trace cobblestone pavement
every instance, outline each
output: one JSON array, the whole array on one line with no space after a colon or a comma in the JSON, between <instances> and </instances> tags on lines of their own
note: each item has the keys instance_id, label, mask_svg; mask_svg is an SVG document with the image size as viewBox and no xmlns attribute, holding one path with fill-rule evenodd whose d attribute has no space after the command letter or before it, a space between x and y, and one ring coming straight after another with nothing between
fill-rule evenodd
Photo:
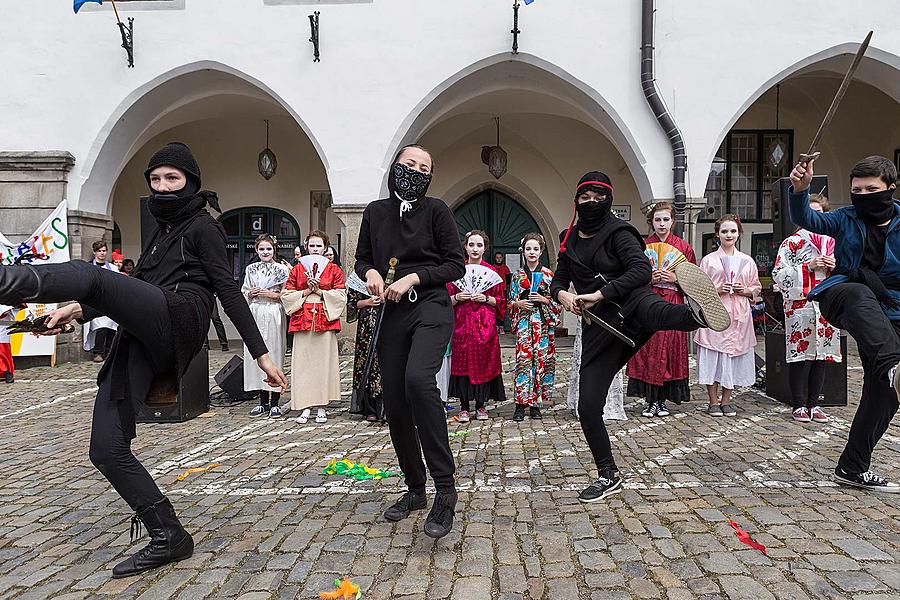
<instances>
[{"instance_id":1,"label":"cobblestone pavement","mask_svg":"<svg viewBox=\"0 0 900 600\"><path fill-rule=\"evenodd\" d=\"M710 418L696 408L703 406L702 391L663 420L641 419L639 402L627 403L629 421L610 424L617 458L627 480L626 491L603 502L584 506L575 496L591 480L592 461L577 422L564 407L565 385L558 385L559 404L546 411L544 421L511 422L512 405L493 407L491 421L449 426L470 433L450 440L459 465L460 503L454 532L436 543L422 533L425 511L396 525L384 522L380 514L402 489L399 480L354 482L321 475L329 457L346 457L378 467L395 466L387 430L347 417L345 404L333 407L328 424L299 426L292 420L250 420L246 405L220 409L181 425L139 425L135 451L171 498L197 543L193 558L140 577L112 581L109 569L139 545L129 543L129 510L87 460L95 364L21 370L17 383L0 389L0 598L315 598L339 576L350 575L370 600L397 598L469 600L489 599L714 598L900 598L900 500L836 487L830 479L855 407L831 409L832 421L825 425L793 423L787 408L754 392L739 395L737 418ZM900 430L895 423L877 449L874 463L883 475L900 478ZM739 542L728 520L732 519L768 548L768 556ZM862 377L859 362L850 358L851 398L858 395ZM221 466L177 480L186 469L213 463ZM568 356L562 356L560 382L567 380ZM228 356L214 351L212 373ZM504 349L507 370L512 355Z\"/></svg>"}]
</instances>

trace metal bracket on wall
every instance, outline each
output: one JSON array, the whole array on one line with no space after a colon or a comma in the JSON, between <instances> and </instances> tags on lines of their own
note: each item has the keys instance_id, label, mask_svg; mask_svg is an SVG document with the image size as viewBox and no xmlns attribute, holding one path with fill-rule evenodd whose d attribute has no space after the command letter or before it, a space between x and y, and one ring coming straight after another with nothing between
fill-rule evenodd
<instances>
[{"instance_id":1,"label":"metal bracket on wall","mask_svg":"<svg viewBox=\"0 0 900 600\"><path fill-rule=\"evenodd\" d=\"M519 14L520 3L516 0L513 5L514 18L513 23L513 29L510 31L513 35L512 54L518 54L518 36L521 32L518 26Z\"/></svg>"},{"instance_id":2,"label":"metal bracket on wall","mask_svg":"<svg viewBox=\"0 0 900 600\"><path fill-rule=\"evenodd\" d=\"M134 17L129 17L127 27L123 22L119 21L117 22L122 38L122 48L124 48L127 54L127 62L129 68L134 68L134 29L133 25L134 21Z\"/></svg>"},{"instance_id":3,"label":"metal bracket on wall","mask_svg":"<svg viewBox=\"0 0 900 600\"><path fill-rule=\"evenodd\" d=\"M313 62L320 62L319 32L319 19L320 11L315 11L313 15L309 15L311 34L309 41L313 44L314 54Z\"/></svg>"}]
</instances>

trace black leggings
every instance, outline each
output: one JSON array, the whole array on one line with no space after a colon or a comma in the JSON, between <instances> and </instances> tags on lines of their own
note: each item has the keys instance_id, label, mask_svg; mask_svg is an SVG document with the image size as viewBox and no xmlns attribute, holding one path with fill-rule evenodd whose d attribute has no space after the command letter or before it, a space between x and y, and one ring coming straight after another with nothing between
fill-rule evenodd
<instances>
[{"instance_id":1,"label":"black leggings","mask_svg":"<svg viewBox=\"0 0 900 600\"><path fill-rule=\"evenodd\" d=\"M265 408L269 408L273 406L278 406L280 398L280 392L272 392L264 390L260 390L259 393L260 401L260 405Z\"/></svg>"},{"instance_id":2,"label":"black leggings","mask_svg":"<svg viewBox=\"0 0 900 600\"><path fill-rule=\"evenodd\" d=\"M426 481L425 462L438 491L449 491L455 489L454 475L455 467L449 444L445 407L437 386L436 375L441 366L446 348L452 336L454 315L446 287L418 290L418 301L412 304L405 295L399 304L388 302L377 346L378 359L382 374L384 401L392 441L408 490L424 494Z\"/></svg>"},{"instance_id":3,"label":"black leggings","mask_svg":"<svg viewBox=\"0 0 900 600\"><path fill-rule=\"evenodd\" d=\"M600 475L608 477L617 470L612 451L610 439L603 420L603 412L611 382L618 372L627 362L652 336L656 331L665 330L691 331L697 329L698 325L688 305L678 305L669 303L653 292L648 291L635 301L626 320L626 325L637 347L632 348L597 325L583 324L582 359L580 371L579 404L579 419Z\"/></svg>"},{"instance_id":4,"label":"black leggings","mask_svg":"<svg viewBox=\"0 0 900 600\"><path fill-rule=\"evenodd\" d=\"M811 408L819 404L819 399L824 386L826 361L801 361L788 363L788 370L793 408Z\"/></svg>"},{"instance_id":5,"label":"black leggings","mask_svg":"<svg viewBox=\"0 0 900 600\"><path fill-rule=\"evenodd\" d=\"M123 333L129 335L127 395L135 407L143 402L157 373L171 371L175 364L172 330L168 306L163 291L155 285L104 269L98 269L83 261L72 261L67 263L33 266L41 274L41 292L35 301L47 303L73 300L115 320ZM122 416L129 420L133 431L134 412L111 399L112 369L108 369L100 382L94 408L90 449L90 460L134 511L138 511L162 499L163 495L149 474L132 453L130 436L124 430ZM10 269L27 267L4 267Z\"/></svg>"},{"instance_id":6,"label":"black leggings","mask_svg":"<svg viewBox=\"0 0 900 600\"><path fill-rule=\"evenodd\" d=\"M116 330L104 327L95 331L95 341L94 346L91 351L92 354L101 356L105 358L108 356L114 338L116 334Z\"/></svg>"}]
</instances>

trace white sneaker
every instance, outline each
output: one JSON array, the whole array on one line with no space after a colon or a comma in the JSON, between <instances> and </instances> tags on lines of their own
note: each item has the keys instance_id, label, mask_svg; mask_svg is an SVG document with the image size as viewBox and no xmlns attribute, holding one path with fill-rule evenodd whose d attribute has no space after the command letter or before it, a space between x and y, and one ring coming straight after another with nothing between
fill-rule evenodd
<instances>
[{"instance_id":1,"label":"white sneaker","mask_svg":"<svg viewBox=\"0 0 900 600\"><path fill-rule=\"evenodd\" d=\"M326 409L319 409L317 413L317 415L315 419L315 422L320 424L322 423L326 423L327 421L327 414L325 410Z\"/></svg>"},{"instance_id":2,"label":"white sneaker","mask_svg":"<svg viewBox=\"0 0 900 600\"><path fill-rule=\"evenodd\" d=\"M302 425L307 423L310 415L310 409L304 409L301 413L301 415L296 418L295 422Z\"/></svg>"}]
</instances>

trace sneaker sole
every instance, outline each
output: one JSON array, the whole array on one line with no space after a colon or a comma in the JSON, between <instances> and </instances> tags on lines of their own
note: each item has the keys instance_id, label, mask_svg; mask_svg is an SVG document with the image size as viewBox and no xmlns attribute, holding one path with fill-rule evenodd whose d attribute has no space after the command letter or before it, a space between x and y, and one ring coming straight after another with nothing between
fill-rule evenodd
<instances>
[{"instance_id":1,"label":"sneaker sole","mask_svg":"<svg viewBox=\"0 0 900 600\"><path fill-rule=\"evenodd\" d=\"M613 495L620 493L622 490L622 481L620 480L618 484L614 487L606 491L601 495L596 498L592 499L583 499L579 497L579 501L583 503L590 503L597 502L606 498Z\"/></svg>"},{"instance_id":2,"label":"sneaker sole","mask_svg":"<svg viewBox=\"0 0 900 600\"><path fill-rule=\"evenodd\" d=\"M708 275L693 263L685 262L675 267L675 273L682 292L698 304L710 329L718 332L726 330L731 324L731 317L724 306L714 285Z\"/></svg>"},{"instance_id":3,"label":"sneaker sole","mask_svg":"<svg viewBox=\"0 0 900 600\"><path fill-rule=\"evenodd\" d=\"M882 494L895 494L900 493L900 486L881 487L869 486L855 482L855 481L845 479L837 475L834 475L834 480L838 483L845 486Z\"/></svg>"}]
</instances>

